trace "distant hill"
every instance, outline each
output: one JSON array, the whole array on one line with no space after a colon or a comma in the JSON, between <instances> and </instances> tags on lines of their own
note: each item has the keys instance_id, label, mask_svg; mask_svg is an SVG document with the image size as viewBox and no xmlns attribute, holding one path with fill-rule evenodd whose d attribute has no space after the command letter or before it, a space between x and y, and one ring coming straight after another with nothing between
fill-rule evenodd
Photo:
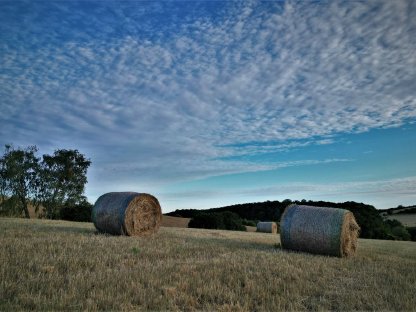
<instances>
[{"instance_id":1,"label":"distant hill","mask_svg":"<svg viewBox=\"0 0 416 312\"><path fill-rule=\"evenodd\" d=\"M379 211L382 216L390 215L395 214L416 214L416 205L408 206L401 206L401 205L395 208L381 209Z\"/></svg>"},{"instance_id":2,"label":"distant hill","mask_svg":"<svg viewBox=\"0 0 416 312\"><path fill-rule=\"evenodd\" d=\"M386 220L396 220L400 222L405 226L409 228L410 227L416 227L416 205L411 206L403 207L405 206L399 206L395 208L392 208L380 210L380 215Z\"/></svg>"},{"instance_id":3,"label":"distant hill","mask_svg":"<svg viewBox=\"0 0 416 312\"><path fill-rule=\"evenodd\" d=\"M394 214L385 216L385 219L388 220L396 220L403 224L406 227L416 227L416 213L407 213L409 214L403 213L396 213L398 214Z\"/></svg>"}]
</instances>

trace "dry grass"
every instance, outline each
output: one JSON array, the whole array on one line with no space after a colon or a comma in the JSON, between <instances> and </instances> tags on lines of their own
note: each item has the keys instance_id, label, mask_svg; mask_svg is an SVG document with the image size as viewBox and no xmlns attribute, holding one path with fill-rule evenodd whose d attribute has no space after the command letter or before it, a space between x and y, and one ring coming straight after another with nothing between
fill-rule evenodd
<instances>
[{"instance_id":1,"label":"dry grass","mask_svg":"<svg viewBox=\"0 0 416 312\"><path fill-rule=\"evenodd\" d=\"M144 238L105 235L97 234L92 224L57 221L10 219L0 219L0 311L17 310L181 310L257 311L288 310L416 310L416 243L369 240L359 240L357 256L345 259L281 251L277 243L279 236L268 234L162 227L155 236Z\"/></svg>"},{"instance_id":2,"label":"dry grass","mask_svg":"<svg viewBox=\"0 0 416 312\"><path fill-rule=\"evenodd\" d=\"M161 226L164 227L172 227L187 228L190 220L190 218L186 218L174 217L170 216L162 215L162 221Z\"/></svg>"},{"instance_id":3,"label":"dry grass","mask_svg":"<svg viewBox=\"0 0 416 312\"><path fill-rule=\"evenodd\" d=\"M411 227L416 227L416 214L392 214L394 215L389 215L385 218L388 219L394 220L393 219L400 221L404 226Z\"/></svg>"}]
</instances>

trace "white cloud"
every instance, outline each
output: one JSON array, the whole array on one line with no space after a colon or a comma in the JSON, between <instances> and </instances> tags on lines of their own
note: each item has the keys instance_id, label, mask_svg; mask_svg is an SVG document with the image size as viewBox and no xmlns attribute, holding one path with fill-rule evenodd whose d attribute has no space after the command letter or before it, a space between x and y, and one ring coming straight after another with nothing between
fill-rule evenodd
<instances>
[{"instance_id":1,"label":"white cloud","mask_svg":"<svg viewBox=\"0 0 416 312\"><path fill-rule=\"evenodd\" d=\"M364 195L381 194L384 196L394 196L399 197L403 195L415 195L416 181L416 177L408 177L404 178L385 180L352 182L322 183L287 183L270 187L238 191L242 194L249 195L287 195L296 196L299 194L309 193L317 197L326 197L336 195Z\"/></svg>"},{"instance_id":2,"label":"white cloud","mask_svg":"<svg viewBox=\"0 0 416 312\"><path fill-rule=\"evenodd\" d=\"M272 152L316 144L331 144L335 140L330 135L401 125L416 117L416 49L414 9L411 1L383 1L314 3L288 1L282 9L279 3L230 3L219 19L201 18L183 23L177 33L165 36L143 18L148 10L163 13L164 3L141 10L141 5L135 5L136 19L128 17L122 4L107 4L115 16L70 11L63 2L54 6L67 14L60 28L48 33L48 44L32 36L24 43L17 41L24 26L1 25L15 39L1 43L0 58L1 133L3 140L24 144L40 144L57 147L67 147L68 142L75 147L88 150L94 162L101 165L95 172L100 176L114 168L128 175L134 173L145 181L156 181L165 177L188 178L279 167L279 164L259 164L225 161L224 157ZM119 18L132 35L107 38ZM90 29L73 33L74 22L90 19ZM59 32L69 31L68 40L61 40ZM30 25L36 31L36 17L35 13ZM36 48L25 48L32 43ZM296 164L308 164L307 160Z\"/></svg>"}]
</instances>

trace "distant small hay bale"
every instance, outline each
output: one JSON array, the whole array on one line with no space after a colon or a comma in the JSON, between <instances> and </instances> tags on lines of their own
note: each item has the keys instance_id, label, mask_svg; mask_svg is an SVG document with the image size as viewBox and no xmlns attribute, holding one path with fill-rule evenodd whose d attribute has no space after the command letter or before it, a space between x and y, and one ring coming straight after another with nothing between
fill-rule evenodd
<instances>
[{"instance_id":1,"label":"distant small hay bale","mask_svg":"<svg viewBox=\"0 0 416 312\"><path fill-rule=\"evenodd\" d=\"M278 228L276 222L258 222L257 225L257 232L269 233L276 234Z\"/></svg>"},{"instance_id":2,"label":"distant small hay bale","mask_svg":"<svg viewBox=\"0 0 416 312\"><path fill-rule=\"evenodd\" d=\"M360 229L352 213L347 210L335 208L328 208L299 205L289 205L286 209L281 219L280 228L280 235L282 248L287 249L312 253L336 256L341 257L346 257L354 255L356 251L358 238Z\"/></svg>"},{"instance_id":3,"label":"distant small hay bale","mask_svg":"<svg viewBox=\"0 0 416 312\"><path fill-rule=\"evenodd\" d=\"M110 192L99 197L94 206L92 212L92 219L95 226L99 232L102 232L117 235L142 236L152 234L158 231L162 218L162 213L160 205L157 199L153 196L145 193L127 192Z\"/></svg>"}]
</instances>

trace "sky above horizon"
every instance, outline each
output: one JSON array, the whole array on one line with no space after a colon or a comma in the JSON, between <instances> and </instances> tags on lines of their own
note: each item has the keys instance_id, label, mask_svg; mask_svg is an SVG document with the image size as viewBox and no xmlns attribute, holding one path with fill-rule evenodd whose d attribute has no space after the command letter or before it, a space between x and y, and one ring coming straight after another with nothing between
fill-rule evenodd
<instances>
[{"instance_id":1,"label":"sky above horizon","mask_svg":"<svg viewBox=\"0 0 416 312\"><path fill-rule=\"evenodd\" d=\"M50 153L59 148L75 148L92 160L85 194L92 203L102 194L112 191L133 191L150 193L159 198L164 212L185 208L208 208L255 201L294 199L364 202L382 208L416 204L416 2L411 0L375 1L114 1L18 0L0 2L0 144L12 143L16 146L38 145L41 153Z\"/></svg>"}]
</instances>

